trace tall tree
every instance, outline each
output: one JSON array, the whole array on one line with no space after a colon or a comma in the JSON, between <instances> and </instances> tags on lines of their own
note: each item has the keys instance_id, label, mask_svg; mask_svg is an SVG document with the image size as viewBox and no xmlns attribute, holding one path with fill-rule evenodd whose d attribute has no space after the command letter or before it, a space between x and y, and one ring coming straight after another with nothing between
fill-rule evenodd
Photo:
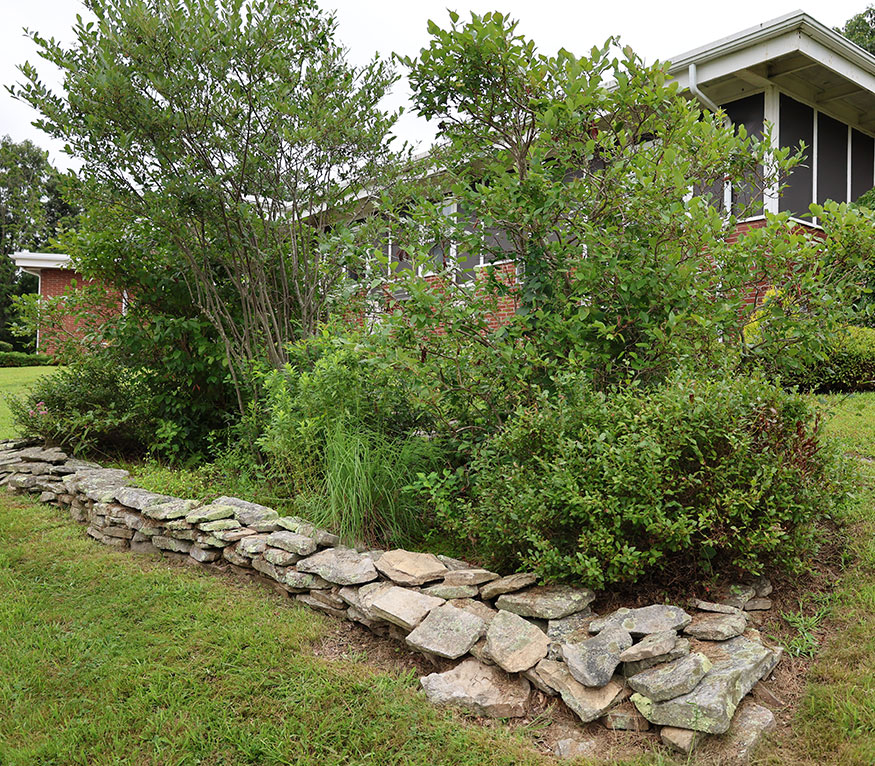
<instances>
[{"instance_id":1,"label":"tall tree","mask_svg":"<svg viewBox=\"0 0 875 766\"><path fill-rule=\"evenodd\" d=\"M394 120L378 107L395 77L387 63L377 60L360 69L347 63L342 46L335 40L336 22L311 0L85 0L96 21L78 21L72 46L31 33L41 55L64 73L63 94L52 93L29 63L20 68L26 81L12 91L43 114L39 126L68 145L82 161L89 205L118 205L164 232L184 266L181 271L194 301L220 334L232 369L238 373L255 359L279 366L286 360L285 344L311 332L326 313L349 257L350 233L342 222L355 219L363 197L389 155L389 130Z\"/></svg>"},{"instance_id":2,"label":"tall tree","mask_svg":"<svg viewBox=\"0 0 875 766\"><path fill-rule=\"evenodd\" d=\"M35 291L37 287L36 277L18 272L9 255L20 250L39 251L47 248L51 239L57 236L75 220L77 209L62 196L63 176L48 162L48 153L30 141L15 142L8 136L0 138L0 341L10 343L17 348L23 348L29 341L13 336L8 326L14 317L12 297Z\"/></svg>"},{"instance_id":3,"label":"tall tree","mask_svg":"<svg viewBox=\"0 0 875 766\"><path fill-rule=\"evenodd\" d=\"M841 27L835 30L870 53L875 54L875 7L870 6L865 10L853 16Z\"/></svg>"}]
</instances>

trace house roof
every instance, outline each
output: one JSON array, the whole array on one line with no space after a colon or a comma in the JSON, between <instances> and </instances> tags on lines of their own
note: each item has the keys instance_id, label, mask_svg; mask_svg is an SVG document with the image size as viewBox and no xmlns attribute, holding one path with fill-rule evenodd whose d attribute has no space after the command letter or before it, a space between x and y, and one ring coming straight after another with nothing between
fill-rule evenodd
<instances>
[{"instance_id":1,"label":"house roof","mask_svg":"<svg viewBox=\"0 0 875 766\"><path fill-rule=\"evenodd\" d=\"M54 268L71 268L71 259L69 255L58 253L37 253L26 251L19 251L8 256L15 262L16 266L30 273L38 274L41 269Z\"/></svg>"},{"instance_id":2,"label":"house roof","mask_svg":"<svg viewBox=\"0 0 875 766\"><path fill-rule=\"evenodd\" d=\"M690 86L690 65L695 65L697 83L704 94L718 104L724 104L774 85L789 95L875 134L875 57L802 11L796 11L671 58L669 72L684 90Z\"/></svg>"}]
</instances>

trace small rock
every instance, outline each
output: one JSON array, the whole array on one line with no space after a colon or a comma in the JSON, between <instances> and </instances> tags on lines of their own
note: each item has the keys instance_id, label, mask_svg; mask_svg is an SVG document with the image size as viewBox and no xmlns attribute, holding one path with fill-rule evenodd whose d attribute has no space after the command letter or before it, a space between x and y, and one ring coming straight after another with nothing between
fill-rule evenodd
<instances>
[{"instance_id":1,"label":"small rock","mask_svg":"<svg viewBox=\"0 0 875 766\"><path fill-rule=\"evenodd\" d=\"M692 617L680 608L676 606L655 604L650 606L635 609L621 608L606 616L590 623L589 630L593 633L599 632L610 626L617 626L626 630L633 636L639 637L671 630L680 630L689 624Z\"/></svg>"},{"instance_id":2,"label":"small rock","mask_svg":"<svg viewBox=\"0 0 875 766\"><path fill-rule=\"evenodd\" d=\"M199 523L198 526L202 531L209 532L222 532L241 528L240 523L235 519L229 518L212 521Z\"/></svg>"},{"instance_id":3,"label":"small rock","mask_svg":"<svg viewBox=\"0 0 875 766\"><path fill-rule=\"evenodd\" d=\"M546 656L549 640L545 633L531 623L514 613L500 610L491 622L486 633L486 650L489 656L501 667L508 672L520 672L531 668Z\"/></svg>"},{"instance_id":4,"label":"small rock","mask_svg":"<svg viewBox=\"0 0 875 766\"><path fill-rule=\"evenodd\" d=\"M493 665L495 664L488 652L486 648L486 641L485 638L475 643L469 651L472 656L482 663L488 665Z\"/></svg>"},{"instance_id":5,"label":"small rock","mask_svg":"<svg viewBox=\"0 0 875 766\"><path fill-rule=\"evenodd\" d=\"M724 604L720 604L715 602L704 601L699 599L694 599L692 603L695 608L701 611L728 614L736 614L740 611L738 608Z\"/></svg>"},{"instance_id":6,"label":"small rock","mask_svg":"<svg viewBox=\"0 0 875 766\"><path fill-rule=\"evenodd\" d=\"M292 532L314 539L318 546L323 547L337 547L341 541L339 536L328 532L319 528L299 517L282 517L275 520L277 525Z\"/></svg>"},{"instance_id":7,"label":"small rock","mask_svg":"<svg viewBox=\"0 0 875 766\"><path fill-rule=\"evenodd\" d=\"M481 597L486 600L491 600L501 595L523 589L537 582L537 576L531 573L519 573L503 577L488 583L481 588Z\"/></svg>"},{"instance_id":8,"label":"small rock","mask_svg":"<svg viewBox=\"0 0 875 766\"><path fill-rule=\"evenodd\" d=\"M567 586L555 585L533 587L523 591L504 594L498 597L496 604L497 609L513 612L521 616L553 620L586 610L596 597L592 590L575 588ZM490 582L485 588L495 584Z\"/></svg>"},{"instance_id":9,"label":"small rock","mask_svg":"<svg viewBox=\"0 0 875 766\"><path fill-rule=\"evenodd\" d=\"M297 567L299 571L307 572L318 575L324 579L340 585L348 585L361 584L377 579L378 575L371 558L350 549L330 548L321 551L298 562Z\"/></svg>"},{"instance_id":10,"label":"small rock","mask_svg":"<svg viewBox=\"0 0 875 766\"><path fill-rule=\"evenodd\" d=\"M462 599L473 598L477 596L479 591L476 586L464 585L448 585L445 583L442 583L424 588L421 592L437 597L445 599Z\"/></svg>"},{"instance_id":11,"label":"small rock","mask_svg":"<svg viewBox=\"0 0 875 766\"><path fill-rule=\"evenodd\" d=\"M589 687L602 687L610 681L620 661L620 654L633 645L630 633L621 628L611 627L604 630L596 636L579 643L561 645L561 654L575 680Z\"/></svg>"},{"instance_id":12,"label":"small rock","mask_svg":"<svg viewBox=\"0 0 875 766\"><path fill-rule=\"evenodd\" d=\"M196 546L192 546L188 554L196 561L203 563L209 563L217 560L221 555L221 549L207 549Z\"/></svg>"},{"instance_id":13,"label":"small rock","mask_svg":"<svg viewBox=\"0 0 875 766\"><path fill-rule=\"evenodd\" d=\"M153 546L160 549L180 553L189 553L192 547L192 543L190 542L160 535L156 535L151 538Z\"/></svg>"},{"instance_id":14,"label":"small rock","mask_svg":"<svg viewBox=\"0 0 875 766\"><path fill-rule=\"evenodd\" d=\"M208 504L194 509L185 516L185 521L192 525L233 518L236 510L230 505Z\"/></svg>"},{"instance_id":15,"label":"small rock","mask_svg":"<svg viewBox=\"0 0 875 766\"><path fill-rule=\"evenodd\" d=\"M743 584L731 584L716 589L713 595L713 600L724 604L730 606L742 609L745 603L756 596L756 590L754 586Z\"/></svg>"},{"instance_id":16,"label":"small rock","mask_svg":"<svg viewBox=\"0 0 875 766\"><path fill-rule=\"evenodd\" d=\"M264 559L275 566L288 567L293 565L302 558L300 555L278 548L266 548L262 555Z\"/></svg>"},{"instance_id":17,"label":"small rock","mask_svg":"<svg viewBox=\"0 0 875 766\"><path fill-rule=\"evenodd\" d=\"M771 600L767 598L753 598L744 605L744 611L766 611L771 609L773 604Z\"/></svg>"},{"instance_id":18,"label":"small rock","mask_svg":"<svg viewBox=\"0 0 875 766\"><path fill-rule=\"evenodd\" d=\"M158 494L134 487L120 487L115 490L114 495L115 500L120 504L139 511L145 511L151 507L171 502L178 499L170 496Z\"/></svg>"},{"instance_id":19,"label":"small rock","mask_svg":"<svg viewBox=\"0 0 875 766\"><path fill-rule=\"evenodd\" d=\"M340 619L346 619L346 609L338 609L327 604L316 598L311 594L304 593L295 596L296 600L311 608L318 610Z\"/></svg>"},{"instance_id":20,"label":"small rock","mask_svg":"<svg viewBox=\"0 0 875 766\"><path fill-rule=\"evenodd\" d=\"M443 584L447 586L475 586L494 581L498 579L499 575L484 569L474 568L466 569L451 570L445 575Z\"/></svg>"},{"instance_id":21,"label":"small rock","mask_svg":"<svg viewBox=\"0 0 875 766\"><path fill-rule=\"evenodd\" d=\"M775 715L771 711L747 699L739 707L726 734L713 738L709 744L709 750L719 754L721 764L742 766L750 761L751 756L767 733L776 727Z\"/></svg>"},{"instance_id":22,"label":"small rock","mask_svg":"<svg viewBox=\"0 0 875 766\"><path fill-rule=\"evenodd\" d=\"M448 600L447 604L455 608L462 609L476 615L485 621L487 627L498 612L494 609L481 601L468 598L463 599L454 599Z\"/></svg>"},{"instance_id":23,"label":"small rock","mask_svg":"<svg viewBox=\"0 0 875 766\"><path fill-rule=\"evenodd\" d=\"M665 701L688 693L694 689L712 666L711 661L701 653L694 653L670 663L653 668L627 678L628 684L636 691L655 702Z\"/></svg>"},{"instance_id":24,"label":"small rock","mask_svg":"<svg viewBox=\"0 0 875 766\"><path fill-rule=\"evenodd\" d=\"M413 630L425 617L431 610L443 604L443 600L408 589L397 586L393 586L382 592L371 602L369 611L378 617L409 631Z\"/></svg>"},{"instance_id":25,"label":"small rock","mask_svg":"<svg viewBox=\"0 0 875 766\"><path fill-rule=\"evenodd\" d=\"M556 757L564 759L574 759L595 756L598 750L598 746L595 740L582 739L577 737L566 737L556 741L553 751Z\"/></svg>"},{"instance_id":26,"label":"small rock","mask_svg":"<svg viewBox=\"0 0 875 766\"><path fill-rule=\"evenodd\" d=\"M626 698L627 694L623 680L617 676L602 688L590 688L581 684L574 679L564 663L545 659L538 663L535 669L542 683L556 691L565 703L585 724L599 718Z\"/></svg>"},{"instance_id":27,"label":"small rock","mask_svg":"<svg viewBox=\"0 0 875 766\"><path fill-rule=\"evenodd\" d=\"M252 559L251 566L257 571L275 581L280 582L284 576L284 572L282 568L278 568L274 565L260 557L256 557Z\"/></svg>"},{"instance_id":28,"label":"small rock","mask_svg":"<svg viewBox=\"0 0 875 766\"><path fill-rule=\"evenodd\" d=\"M523 677L512 678L496 667L484 665L475 659L467 659L454 668L443 673L434 673L419 679L422 687L430 701L436 705L457 707L474 714L497 718L521 717L526 715L526 707L530 692L529 683Z\"/></svg>"},{"instance_id":29,"label":"small rock","mask_svg":"<svg viewBox=\"0 0 875 766\"><path fill-rule=\"evenodd\" d=\"M701 732L680 728L665 726L660 731L660 740L667 746L686 755L691 754L704 736Z\"/></svg>"},{"instance_id":30,"label":"small rock","mask_svg":"<svg viewBox=\"0 0 875 766\"><path fill-rule=\"evenodd\" d=\"M666 655L674 649L678 639L676 631L670 630L647 635L638 643L622 652L619 658L621 662L636 662L642 660Z\"/></svg>"},{"instance_id":31,"label":"small rock","mask_svg":"<svg viewBox=\"0 0 875 766\"><path fill-rule=\"evenodd\" d=\"M311 538L289 531L278 531L269 534L266 541L268 546L282 549L300 556L307 556L315 552L317 548L316 542Z\"/></svg>"},{"instance_id":32,"label":"small rock","mask_svg":"<svg viewBox=\"0 0 875 766\"><path fill-rule=\"evenodd\" d=\"M625 702L609 711L600 719L602 724L607 728L613 730L617 730L639 732L648 731L651 727L650 722L643 717L631 703Z\"/></svg>"},{"instance_id":33,"label":"small rock","mask_svg":"<svg viewBox=\"0 0 875 766\"><path fill-rule=\"evenodd\" d=\"M431 610L422 621L406 638L406 643L416 649L450 659L455 659L469 652L472 647L486 633L486 624L484 620L470 612L447 605L441 605Z\"/></svg>"},{"instance_id":34,"label":"small rock","mask_svg":"<svg viewBox=\"0 0 875 766\"><path fill-rule=\"evenodd\" d=\"M358 602L357 607L362 611L369 620L376 621L382 620L371 608L374 600L395 586L390 582L380 580L363 585L358 590Z\"/></svg>"},{"instance_id":35,"label":"small rock","mask_svg":"<svg viewBox=\"0 0 875 766\"><path fill-rule=\"evenodd\" d=\"M267 534L260 534L253 536L247 537L239 541L237 550L242 555L252 557L262 554L267 548Z\"/></svg>"},{"instance_id":36,"label":"small rock","mask_svg":"<svg viewBox=\"0 0 875 766\"><path fill-rule=\"evenodd\" d=\"M655 657L632 662L628 662L624 664L624 674L628 677L634 675L650 668L679 658L690 654L690 643L688 639L679 637L671 651L664 655L660 655Z\"/></svg>"},{"instance_id":37,"label":"small rock","mask_svg":"<svg viewBox=\"0 0 875 766\"><path fill-rule=\"evenodd\" d=\"M769 578L762 576L756 578L752 584L755 589L755 598L765 598L771 595L773 591L773 586Z\"/></svg>"},{"instance_id":38,"label":"small rock","mask_svg":"<svg viewBox=\"0 0 875 766\"><path fill-rule=\"evenodd\" d=\"M385 552L376 562L376 568L387 578L398 584L408 586L418 586L434 580L443 578L448 572L446 567L434 554L410 552L400 549Z\"/></svg>"},{"instance_id":39,"label":"small rock","mask_svg":"<svg viewBox=\"0 0 875 766\"><path fill-rule=\"evenodd\" d=\"M236 510L236 518L240 521L243 526L249 527L257 529L260 524L275 522L279 515L276 511L265 506L243 500L239 498L223 496L216 499L213 504L216 505L228 505L233 506Z\"/></svg>"},{"instance_id":40,"label":"small rock","mask_svg":"<svg viewBox=\"0 0 875 766\"><path fill-rule=\"evenodd\" d=\"M231 547L227 547L222 551L222 555L225 560L234 565L240 567L251 567L251 559L248 557L238 553L236 546Z\"/></svg>"},{"instance_id":41,"label":"small rock","mask_svg":"<svg viewBox=\"0 0 875 766\"><path fill-rule=\"evenodd\" d=\"M701 640L724 641L741 635L747 627L747 617L741 613L735 614L717 614L697 615L696 619L683 630L685 634Z\"/></svg>"},{"instance_id":42,"label":"small rock","mask_svg":"<svg viewBox=\"0 0 875 766\"><path fill-rule=\"evenodd\" d=\"M176 499L146 508L143 513L153 519L160 521L167 521L185 517L197 505L195 501Z\"/></svg>"},{"instance_id":43,"label":"small rock","mask_svg":"<svg viewBox=\"0 0 875 766\"><path fill-rule=\"evenodd\" d=\"M235 542L244 538L252 536L256 534L256 531L247 527L239 527L226 530L216 531L213 533L215 537L227 543Z\"/></svg>"},{"instance_id":44,"label":"small rock","mask_svg":"<svg viewBox=\"0 0 875 766\"><path fill-rule=\"evenodd\" d=\"M333 586L328 582L316 575L299 572L288 568L282 575L280 582L292 589L310 590L327 589Z\"/></svg>"},{"instance_id":45,"label":"small rock","mask_svg":"<svg viewBox=\"0 0 875 766\"><path fill-rule=\"evenodd\" d=\"M438 559L446 566L448 570L453 571L461 569L468 569L472 568L470 564L465 561L440 554L438 554Z\"/></svg>"}]
</instances>

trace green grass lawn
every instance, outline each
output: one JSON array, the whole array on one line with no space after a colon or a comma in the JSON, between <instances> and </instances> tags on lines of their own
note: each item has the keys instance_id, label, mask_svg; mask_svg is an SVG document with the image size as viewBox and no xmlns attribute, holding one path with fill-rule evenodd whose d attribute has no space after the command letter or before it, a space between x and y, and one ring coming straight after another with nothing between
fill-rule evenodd
<instances>
[{"instance_id":1,"label":"green grass lawn","mask_svg":"<svg viewBox=\"0 0 875 766\"><path fill-rule=\"evenodd\" d=\"M507 727L483 728L428 705L413 674L392 677L356 660L320 659L312 648L338 624L263 588L206 572L104 548L85 537L83 528L65 519L59 510L2 495L0 499L0 765L13 766L40 764L314 764L430 764L465 765L542 763L542 758L525 744L524 735Z\"/></svg>"},{"instance_id":2,"label":"green grass lawn","mask_svg":"<svg viewBox=\"0 0 875 766\"><path fill-rule=\"evenodd\" d=\"M19 394L30 383L42 376L53 372L55 368L41 366L38 367L0 368L0 439L12 438L16 435L12 427L11 416L6 401L6 396L11 393Z\"/></svg>"}]
</instances>

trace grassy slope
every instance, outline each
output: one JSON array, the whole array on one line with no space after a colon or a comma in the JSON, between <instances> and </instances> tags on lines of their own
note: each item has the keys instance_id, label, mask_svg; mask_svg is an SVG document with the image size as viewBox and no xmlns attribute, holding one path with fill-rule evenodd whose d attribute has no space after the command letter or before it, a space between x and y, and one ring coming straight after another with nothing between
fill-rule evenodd
<instances>
[{"instance_id":1,"label":"grassy slope","mask_svg":"<svg viewBox=\"0 0 875 766\"><path fill-rule=\"evenodd\" d=\"M875 764L875 461L875 440L875 393L846 397L829 397L823 401L829 409L827 428L840 440L847 451L863 458L863 486L847 529L849 536L848 567L834 595L831 614L830 637L819 653L810 673L807 688L795 720L791 737L773 746L764 761L771 764Z\"/></svg>"},{"instance_id":2,"label":"grassy slope","mask_svg":"<svg viewBox=\"0 0 875 766\"><path fill-rule=\"evenodd\" d=\"M393 678L356 661L326 661L314 656L311 645L332 628L330 620L263 589L207 573L105 549L84 536L82 527L62 519L58 510L0 495L0 762L6 766L38 764L384 764L517 764L542 762L533 751L524 751L520 736L503 727L488 729L460 723L458 717L427 705L413 676Z\"/></svg>"},{"instance_id":3,"label":"grassy slope","mask_svg":"<svg viewBox=\"0 0 875 766\"><path fill-rule=\"evenodd\" d=\"M24 367L20 368L0 368L0 439L12 438L16 435L13 430L9 411L6 402L6 396L11 393L20 394L27 385L43 375L53 372L55 368L51 367Z\"/></svg>"}]
</instances>

